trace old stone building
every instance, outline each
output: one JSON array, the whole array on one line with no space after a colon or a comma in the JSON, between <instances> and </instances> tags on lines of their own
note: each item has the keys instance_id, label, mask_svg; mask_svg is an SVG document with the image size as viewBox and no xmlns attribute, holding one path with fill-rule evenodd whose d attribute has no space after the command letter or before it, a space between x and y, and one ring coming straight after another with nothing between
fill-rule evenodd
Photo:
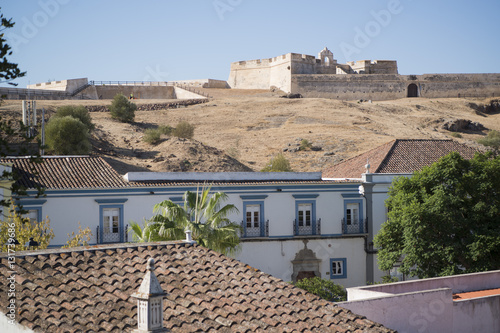
<instances>
[{"instance_id":1,"label":"old stone building","mask_svg":"<svg viewBox=\"0 0 500 333\"><path fill-rule=\"evenodd\" d=\"M317 98L330 98L348 100L364 99L369 100L385 100L412 97L440 98L445 97L492 97L500 95L500 74L442 74L400 75L398 71L397 62L392 60L373 60L350 61L345 64L341 64L336 61L332 52L325 47L317 57L310 55L291 53L272 58L232 62L228 83L231 88L244 89L280 89L286 93L299 94L304 97Z\"/></svg>"}]
</instances>

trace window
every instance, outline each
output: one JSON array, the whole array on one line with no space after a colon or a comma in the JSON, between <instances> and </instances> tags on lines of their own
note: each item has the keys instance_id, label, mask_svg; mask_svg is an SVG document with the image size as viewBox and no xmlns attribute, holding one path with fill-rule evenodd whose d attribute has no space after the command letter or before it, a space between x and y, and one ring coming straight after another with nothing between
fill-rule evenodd
<instances>
[{"instance_id":1,"label":"window","mask_svg":"<svg viewBox=\"0 0 500 333\"><path fill-rule=\"evenodd\" d=\"M99 209L99 222L97 243L116 243L123 242L126 231L124 227L123 208L123 203L127 201L127 199L96 199L96 202L100 204Z\"/></svg>"},{"instance_id":2,"label":"window","mask_svg":"<svg viewBox=\"0 0 500 333\"><path fill-rule=\"evenodd\" d=\"M359 222L359 204L357 203L348 203L346 206L346 221L347 225L357 225Z\"/></svg>"},{"instance_id":3,"label":"window","mask_svg":"<svg viewBox=\"0 0 500 333\"><path fill-rule=\"evenodd\" d=\"M259 228L260 220L259 216L260 214L260 205L256 204L252 204L254 205L246 205L246 228L248 229L255 228Z\"/></svg>"},{"instance_id":4,"label":"window","mask_svg":"<svg viewBox=\"0 0 500 333\"><path fill-rule=\"evenodd\" d=\"M242 237L263 237L268 236L268 222L264 223L264 202L263 200L267 198L267 195L241 195L240 197L243 201L243 218L242 225L243 232Z\"/></svg>"},{"instance_id":5,"label":"window","mask_svg":"<svg viewBox=\"0 0 500 333\"><path fill-rule=\"evenodd\" d=\"M345 278L347 277L346 268L346 258L332 258L334 259L330 259L330 278L332 279Z\"/></svg>"},{"instance_id":6,"label":"window","mask_svg":"<svg viewBox=\"0 0 500 333\"><path fill-rule=\"evenodd\" d=\"M316 202L315 200L318 196L318 194L297 194L292 196L296 199L300 199L295 201L296 205L295 204L296 217L294 223L294 236L305 235L320 235L320 225L319 220L316 220Z\"/></svg>"},{"instance_id":7,"label":"window","mask_svg":"<svg viewBox=\"0 0 500 333\"><path fill-rule=\"evenodd\" d=\"M351 195L343 195L344 198L350 198L344 200L344 216L342 220L342 228L344 234L358 234L367 233L367 227L365 222L363 218L363 199L354 199L354 195L351 200Z\"/></svg>"},{"instance_id":8,"label":"window","mask_svg":"<svg viewBox=\"0 0 500 333\"><path fill-rule=\"evenodd\" d=\"M103 210L103 233L106 234L117 234L119 231L119 215L120 211L119 208L106 208L104 209Z\"/></svg>"},{"instance_id":9,"label":"window","mask_svg":"<svg viewBox=\"0 0 500 333\"><path fill-rule=\"evenodd\" d=\"M309 227L311 226L312 212L312 204L307 203L305 204L298 204L298 226L300 227L307 226L305 227Z\"/></svg>"}]
</instances>

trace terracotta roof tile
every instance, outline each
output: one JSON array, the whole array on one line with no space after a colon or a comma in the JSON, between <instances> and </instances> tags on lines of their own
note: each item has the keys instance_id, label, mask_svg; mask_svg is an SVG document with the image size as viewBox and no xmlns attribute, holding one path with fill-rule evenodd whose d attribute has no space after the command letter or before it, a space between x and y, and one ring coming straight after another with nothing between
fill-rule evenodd
<instances>
[{"instance_id":1,"label":"terracotta roof tile","mask_svg":"<svg viewBox=\"0 0 500 333\"><path fill-rule=\"evenodd\" d=\"M20 253L16 261L16 273L21 277L16 285L17 321L37 332L65 332L88 331L129 332L136 328L136 301L129 296L138 289L145 272L148 257L156 257L155 272L162 287L167 294L164 304L164 326L174 332L363 332L392 332L390 330L297 288L287 283L205 248L180 242L145 244L124 244L113 246L100 246L72 249L49 250ZM0 258L0 274L4 280L11 274L7 268L7 257L3 254ZM0 304L4 310L9 301L4 283L0 285Z\"/></svg>"},{"instance_id":2,"label":"terracotta roof tile","mask_svg":"<svg viewBox=\"0 0 500 333\"><path fill-rule=\"evenodd\" d=\"M463 157L467 159L473 158L474 154L481 151L480 150L452 140L408 140L398 139L385 144L355 157L349 159L324 170L323 175L324 178L361 178L362 174L366 172L365 166L369 161L370 167L370 173L405 173L410 174L437 161L442 157L452 152L457 152Z\"/></svg>"},{"instance_id":3,"label":"terracotta roof tile","mask_svg":"<svg viewBox=\"0 0 500 333\"><path fill-rule=\"evenodd\" d=\"M40 162L33 162L31 158L22 157L4 158L0 160L1 163L12 163L14 171L18 173L19 177L18 183L29 189L34 188L38 185L48 189L70 189L105 188L119 188L128 186L124 179L106 162L102 158L86 156L68 157L60 156L62 157L42 157Z\"/></svg>"}]
</instances>

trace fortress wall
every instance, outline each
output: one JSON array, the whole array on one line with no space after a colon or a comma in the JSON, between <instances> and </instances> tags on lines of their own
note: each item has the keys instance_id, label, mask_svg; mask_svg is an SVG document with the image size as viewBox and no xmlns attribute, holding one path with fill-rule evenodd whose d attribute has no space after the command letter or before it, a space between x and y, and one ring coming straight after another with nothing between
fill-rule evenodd
<instances>
[{"instance_id":1,"label":"fortress wall","mask_svg":"<svg viewBox=\"0 0 500 333\"><path fill-rule=\"evenodd\" d=\"M409 84L417 84L419 91L419 97L432 98L440 98L466 96L500 96L500 74L440 74L410 75L398 75L349 74L345 75L293 75L291 93L299 93L304 97L328 98L348 100L364 99L369 100L386 100L403 98L407 97Z\"/></svg>"},{"instance_id":2,"label":"fortress wall","mask_svg":"<svg viewBox=\"0 0 500 333\"><path fill-rule=\"evenodd\" d=\"M487 97L500 96L500 74L425 74L423 75L418 75L415 83L418 85L420 93L420 97L431 98L458 97L459 96L483 96Z\"/></svg>"},{"instance_id":3,"label":"fortress wall","mask_svg":"<svg viewBox=\"0 0 500 333\"><path fill-rule=\"evenodd\" d=\"M377 78L369 74L348 74L344 75L296 75L292 76L292 93L300 93L303 97L316 98L329 98L347 100L367 99L368 100L383 100L396 99L406 97L406 84L399 79L397 75L377 75Z\"/></svg>"},{"instance_id":4,"label":"fortress wall","mask_svg":"<svg viewBox=\"0 0 500 333\"><path fill-rule=\"evenodd\" d=\"M79 79L71 79L67 80L55 81L40 83L28 85L27 88L32 89L54 90L61 91L65 91L70 93L74 91L80 87L85 85L89 82L87 78L81 78Z\"/></svg>"},{"instance_id":5,"label":"fortress wall","mask_svg":"<svg viewBox=\"0 0 500 333\"><path fill-rule=\"evenodd\" d=\"M99 99L113 99L116 94L121 93L127 97L129 97L132 92L135 98L146 99L174 99L176 98L173 86L136 86L114 85L98 85L100 86L95 86L97 95Z\"/></svg>"}]
</instances>

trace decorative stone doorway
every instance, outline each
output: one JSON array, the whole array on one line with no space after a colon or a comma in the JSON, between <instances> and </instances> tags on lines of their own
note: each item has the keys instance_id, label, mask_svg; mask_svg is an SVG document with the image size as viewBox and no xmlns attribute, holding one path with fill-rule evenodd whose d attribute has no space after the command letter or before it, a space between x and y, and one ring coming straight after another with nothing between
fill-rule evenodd
<instances>
[{"instance_id":1,"label":"decorative stone doorway","mask_svg":"<svg viewBox=\"0 0 500 333\"><path fill-rule=\"evenodd\" d=\"M295 257L292 261L293 268L292 281L296 282L301 279L306 278L310 278L316 276L321 277L320 271L319 271L321 260L316 257L315 253L311 250L307 248L308 240L304 240L304 248L297 253Z\"/></svg>"},{"instance_id":2,"label":"decorative stone doorway","mask_svg":"<svg viewBox=\"0 0 500 333\"><path fill-rule=\"evenodd\" d=\"M419 97L418 86L415 84L413 83L409 85L407 91L407 97L411 98L412 97Z\"/></svg>"}]
</instances>

